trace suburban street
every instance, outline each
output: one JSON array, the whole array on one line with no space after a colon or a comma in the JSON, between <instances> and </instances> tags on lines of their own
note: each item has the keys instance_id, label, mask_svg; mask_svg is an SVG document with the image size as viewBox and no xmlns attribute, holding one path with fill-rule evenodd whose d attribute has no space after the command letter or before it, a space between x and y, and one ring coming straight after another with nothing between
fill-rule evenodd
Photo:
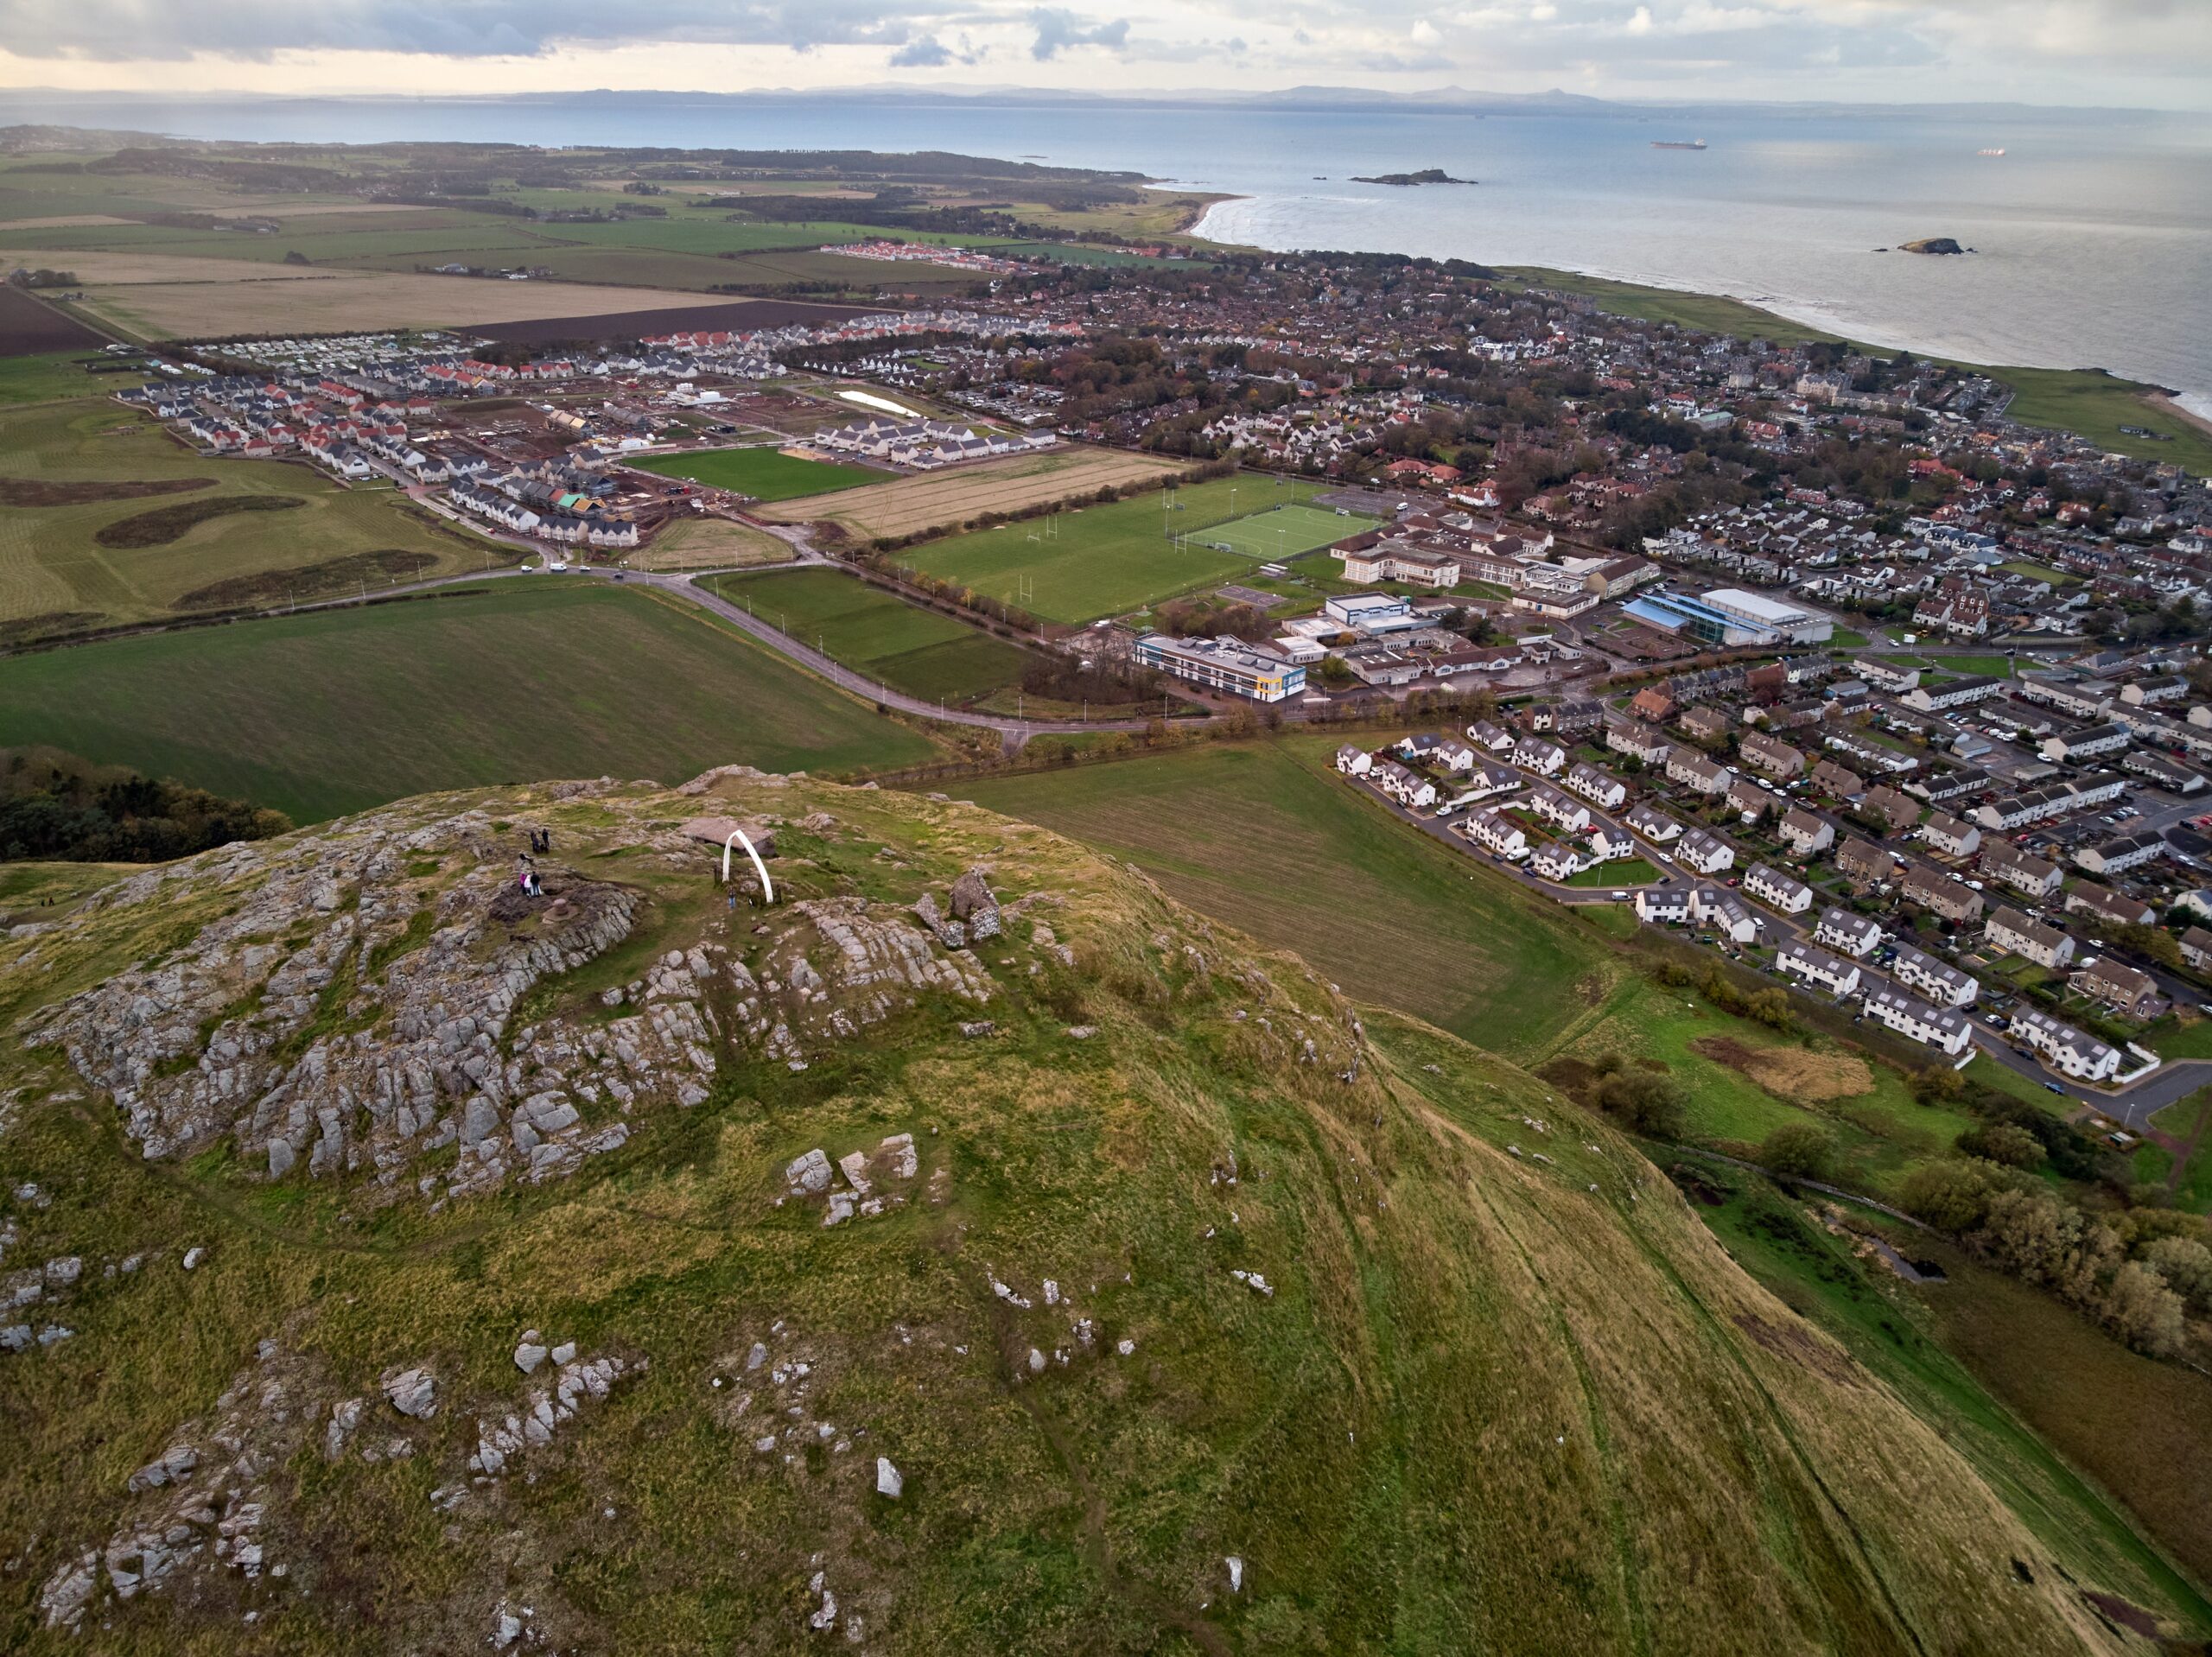
<instances>
[{"instance_id":1,"label":"suburban street","mask_svg":"<svg viewBox=\"0 0 2212 1657\"><path fill-rule=\"evenodd\" d=\"M2141 1133L2150 1115L2212 1083L2212 1060L2170 1060L2131 1086L2114 1089L2088 1089L2046 1068L2039 1060L2018 1050L2003 1032L1988 1027L1980 1009L1964 1009L1976 1049L1987 1057L2039 1087L2056 1083L2064 1096L2113 1119L2130 1132ZM1633 903L1634 888L1570 887L1547 879L1452 833L1452 820L1420 815L1373 788L1347 778L1365 797L1405 822L1452 850L1553 901L1569 907L1615 905L1614 890L1627 890ZM1764 929L1764 943L1777 943L1786 937L1809 943L1816 911L1808 911L1809 920L1754 908ZM1866 962L1859 962L1864 995L1868 990L1899 987ZM1848 826L1815 806L1796 800L1803 809L1826 818L1840 831ZM1616 819L1591 807L1592 823L1620 828ZM1779 975L1768 975L1797 995L1810 993ZM1930 1053L1931 1062L1942 1062L1942 1055ZM1694 878L1671 874L1669 879Z\"/></svg>"}]
</instances>

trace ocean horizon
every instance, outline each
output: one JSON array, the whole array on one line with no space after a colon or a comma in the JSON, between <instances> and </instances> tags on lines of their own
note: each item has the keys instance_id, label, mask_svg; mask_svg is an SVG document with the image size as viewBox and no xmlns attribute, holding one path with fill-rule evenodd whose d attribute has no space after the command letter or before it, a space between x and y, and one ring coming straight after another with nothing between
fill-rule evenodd
<instances>
[{"instance_id":1,"label":"ocean horizon","mask_svg":"<svg viewBox=\"0 0 2212 1657\"><path fill-rule=\"evenodd\" d=\"M592 94L472 98L162 98L0 93L4 119L268 142L491 141L540 144L945 150L1141 173L1167 186L1224 194L1197 228L1207 238L1270 249L1389 252L1560 270L1738 299L1872 345L1999 365L2100 369L2170 389L2195 413L2212 417L2212 124L2190 115L1996 106L1951 108L1614 105L1573 99L1457 105L1209 104L910 97L887 88L878 96ZM1352 176L1433 168L1473 182L1408 187L1357 183ZM1896 251L1904 241L1946 236L1974 251L1955 258Z\"/></svg>"}]
</instances>

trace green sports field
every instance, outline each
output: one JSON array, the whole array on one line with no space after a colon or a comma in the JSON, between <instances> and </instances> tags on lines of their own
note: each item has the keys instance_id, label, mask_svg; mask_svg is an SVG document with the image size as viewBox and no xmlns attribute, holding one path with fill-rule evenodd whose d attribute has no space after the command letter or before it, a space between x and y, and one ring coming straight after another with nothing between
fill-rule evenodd
<instances>
[{"instance_id":1,"label":"green sports field","mask_svg":"<svg viewBox=\"0 0 2212 1657\"><path fill-rule=\"evenodd\" d=\"M1122 613L1242 574L1277 554L1239 526L1262 519L1273 524L1279 511L1297 511L1300 533L1317 535L1325 517L1332 540L1369 526L1370 519L1339 517L1306 506L1319 486L1243 476L1072 510L1049 520L1031 519L946 537L899 555L910 568L1010 603L1043 619L1072 624ZM1249 551L1223 551L1205 542L1242 545L1249 539Z\"/></svg>"},{"instance_id":2,"label":"green sports field","mask_svg":"<svg viewBox=\"0 0 2212 1657\"><path fill-rule=\"evenodd\" d=\"M792 457L768 446L697 451L651 457L630 462L636 469L743 494L765 502L798 498L890 479L894 474L868 467L831 464Z\"/></svg>"},{"instance_id":3,"label":"green sports field","mask_svg":"<svg viewBox=\"0 0 2212 1657\"><path fill-rule=\"evenodd\" d=\"M812 568L704 578L701 584L834 657L912 695L962 703L1017 682L1028 655L1020 647L936 612L918 608L836 569Z\"/></svg>"},{"instance_id":4,"label":"green sports field","mask_svg":"<svg viewBox=\"0 0 2212 1657\"><path fill-rule=\"evenodd\" d=\"M1260 562L1281 562L1329 545L1372 526L1375 520L1305 505L1286 505L1244 515L1218 525L1185 532L1185 539Z\"/></svg>"},{"instance_id":5,"label":"green sports field","mask_svg":"<svg viewBox=\"0 0 2212 1657\"><path fill-rule=\"evenodd\" d=\"M926 761L932 744L683 605L581 577L513 578L441 597L152 636L0 659L0 747L42 744L269 804L308 822L421 791L467 784L609 775L675 783L725 762L824 771Z\"/></svg>"}]
</instances>

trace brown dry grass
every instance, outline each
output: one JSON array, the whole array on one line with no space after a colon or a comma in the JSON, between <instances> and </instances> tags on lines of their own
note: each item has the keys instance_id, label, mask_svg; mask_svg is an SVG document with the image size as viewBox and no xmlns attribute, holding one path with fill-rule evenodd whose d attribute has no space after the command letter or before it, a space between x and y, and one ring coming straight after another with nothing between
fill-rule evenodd
<instances>
[{"instance_id":1,"label":"brown dry grass","mask_svg":"<svg viewBox=\"0 0 2212 1657\"><path fill-rule=\"evenodd\" d=\"M988 512L1010 513L1024 508L1089 494L1103 486L1153 479L1179 468L1172 462L1109 450L1074 447L1035 455L1018 455L938 473L913 476L840 492L833 496L794 500L762 509L760 516L785 523L827 518L862 538L906 536L958 526Z\"/></svg>"},{"instance_id":2,"label":"brown dry grass","mask_svg":"<svg viewBox=\"0 0 2212 1657\"><path fill-rule=\"evenodd\" d=\"M1865 1060L1848 1054L1815 1052L1795 1047L1753 1048L1732 1037L1713 1036L1696 1038L1689 1045L1700 1055L1738 1071L1777 1096L1793 1102L1823 1103L1869 1093L1876 1083Z\"/></svg>"},{"instance_id":3,"label":"brown dry grass","mask_svg":"<svg viewBox=\"0 0 2212 1657\"><path fill-rule=\"evenodd\" d=\"M651 543L630 554L625 562L632 568L658 572L747 568L789 561L793 556L788 544L763 531L719 517L698 517L670 524Z\"/></svg>"}]
</instances>

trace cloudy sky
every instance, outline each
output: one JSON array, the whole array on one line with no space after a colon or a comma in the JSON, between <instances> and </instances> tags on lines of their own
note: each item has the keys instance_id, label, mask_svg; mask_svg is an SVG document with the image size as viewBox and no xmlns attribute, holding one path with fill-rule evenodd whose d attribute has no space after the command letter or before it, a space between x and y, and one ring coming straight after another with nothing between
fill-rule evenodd
<instances>
[{"instance_id":1,"label":"cloudy sky","mask_svg":"<svg viewBox=\"0 0 2212 1657\"><path fill-rule=\"evenodd\" d=\"M2212 111L2212 0L1071 0L1064 4L1014 0L0 0L0 87L212 92L423 93L601 88L731 91L903 83L951 89L1017 86L1109 91L1267 90L1303 85L1358 86L1408 92L1452 86L1512 92L1560 88L1608 97L1923 101L2004 99Z\"/></svg>"}]
</instances>

